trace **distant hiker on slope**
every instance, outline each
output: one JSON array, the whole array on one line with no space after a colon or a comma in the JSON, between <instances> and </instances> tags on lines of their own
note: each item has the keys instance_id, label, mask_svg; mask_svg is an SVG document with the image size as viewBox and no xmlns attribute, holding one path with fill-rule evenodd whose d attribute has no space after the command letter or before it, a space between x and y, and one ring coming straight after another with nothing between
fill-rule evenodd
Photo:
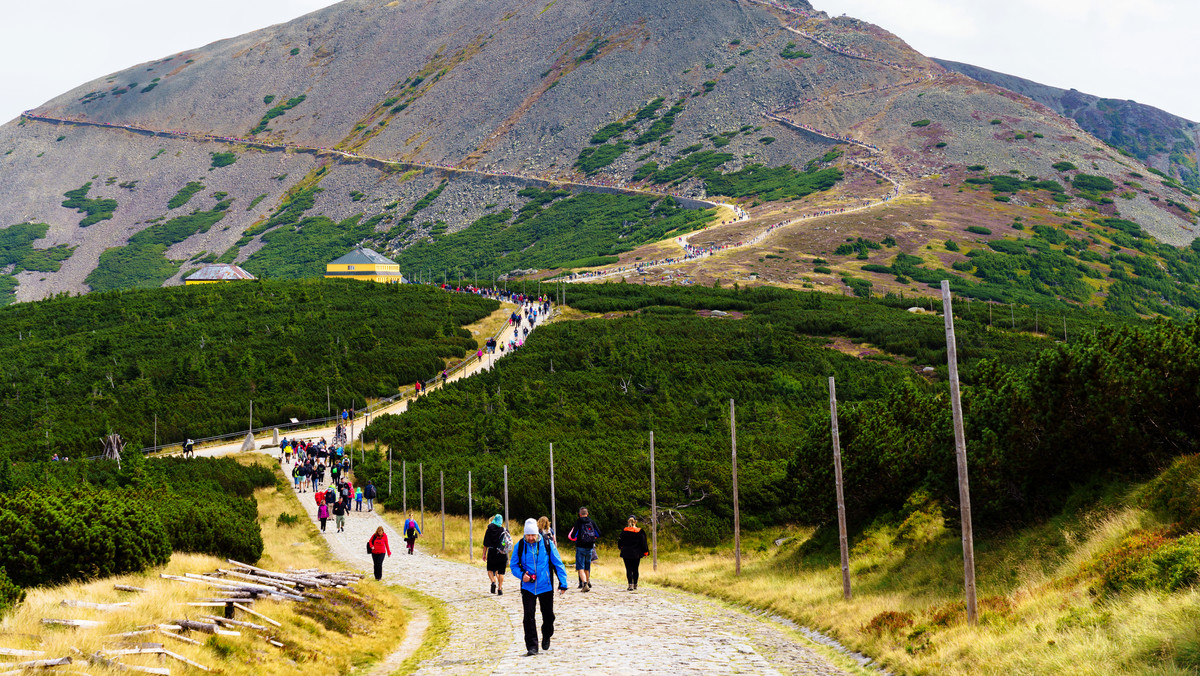
<instances>
[{"instance_id":1,"label":"distant hiker on slope","mask_svg":"<svg viewBox=\"0 0 1200 676\"><path fill-rule=\"evenodd\" d=\"M503 595L503 581L513 540L505 527L502 515L498 514L493 517L486 530L483 540L483 557L486 562L486 568L490 583L490 593Z\"/></svg>"},{"instance_id":2,"label":"distant hiker on slope","mask_svg":"<svg viewBox=\"0 0 1200 676\"><path fill-rule=\"evenodd\" d=\"M372 537L368 540L367 547L367 551L371 554L374 565L374 575L376 580L381 580L382 576L382 569L385 556L391 556L390 545L389 547L388 539L383 527L379 526Z\"/></svg>"},{"instance_id":3,"label":"distant hiker on slope","mask_svg":"<svg viewBox=\"0 0 1200 676\"><path fill-rule=\"evenodd\" d=\"M583 593L591 590L590 577L590 569L594 554L594 548L601 535L601 531L594 521L589 518L587 507L580 507L578 518L568 535L568 539L575 543L576 556L575 566L579 579L579 588Z\"/></svg>"},{"instance_id":4,"label":"distant hiker on slope","mask_svg":"<svg viewBox=\"0 0 1200 676\"><path fill-rule=\"evenodd\" d=\"M649 555L649 551L645 532L636 526L637 518L630 516L626 527L619 536L617 545L625 565L628 585L627 591L633 591L637 589L640 562L643 557Z\"/></svg>"},{"instance_id":5,"label":"distant hiker on slope","mask_svg":"<svg viewBox=\"0 0 1200 676\"><path fill-rule=\"evenodd\" d=\"M540 604L543 620L541 650L549 650L550 640L554 633L553 588L552 568L558 577L560 595L567 591L565 568L556 546L538 533L537 522L531 518L525 521L523 539L517 544L510 563L511 573L522 580L523 629L528 656L538 655L538 637L536 623L536 608Z\"/></svg>"}]
</instances>

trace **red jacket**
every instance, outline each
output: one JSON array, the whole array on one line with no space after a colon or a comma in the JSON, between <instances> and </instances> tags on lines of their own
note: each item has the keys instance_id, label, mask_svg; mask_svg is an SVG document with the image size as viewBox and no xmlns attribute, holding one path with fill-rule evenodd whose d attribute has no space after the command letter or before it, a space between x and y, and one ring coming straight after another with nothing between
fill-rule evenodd
<instances>
[{"instance_id":1,"label":"red jacket","mask_svg":"<svg viewBox=\"0 0 1200 676\"><path fill-rule=\"evenodd\" d=\"M376 536L374 534L368 542L371 553L376 554L386 553L389 557L391 553L386 533Z\"/></svg>"},{"instance_id":2,"label":"red jacket","mask_svg":"<svg viewBox=\"0 0 1200 676\"><path fill-rule=\"evenodd\" d=\"M315 501L318 506L325 504L325 491L319 491L315 493Z\"/></svg>"}]
</instances>

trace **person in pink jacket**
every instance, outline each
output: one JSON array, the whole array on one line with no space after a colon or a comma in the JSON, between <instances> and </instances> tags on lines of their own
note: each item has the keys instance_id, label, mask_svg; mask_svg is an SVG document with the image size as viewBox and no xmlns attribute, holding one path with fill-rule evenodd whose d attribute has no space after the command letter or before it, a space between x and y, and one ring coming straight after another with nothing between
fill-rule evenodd
<instances>
[{"instance_id":1,"label":"person in pink jacket","mask_svg":"<svg viewBox=\"0 0 1200 676\"><path fill-rule=\"evenodd\" d=\"M381 580L383 570L383 563L386 556L391 556L390 548L387 536L384 530L383 526L379 526L375 532L368 541L367 548L372 557L374 565L374 574L376 580Z\"/></svg>"}]
</instances>

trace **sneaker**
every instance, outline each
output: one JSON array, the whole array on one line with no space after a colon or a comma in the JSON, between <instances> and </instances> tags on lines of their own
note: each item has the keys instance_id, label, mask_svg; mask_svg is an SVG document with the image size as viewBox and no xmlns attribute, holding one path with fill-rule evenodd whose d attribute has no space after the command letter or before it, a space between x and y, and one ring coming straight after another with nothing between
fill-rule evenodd
<instances>
[{"instance_id":1,"label":"sneaker","mask_svg":"<svg viewBox=\"0 0 1200 676\"><path fill-rule=\"evenodd\" d=\"M590 591L590 584L585 584L581 586L581 592L587 593L586 592Z\"/></svg>"},{"instance_id":2,"label":"sneaker","mask_svg":"<svg viewBox=\"0 0 1200 676\"><path fill-rule=\"evenodd\" d=\"M587 590L590 591L592 587L592 584L589 579L586 583Z\"/></svg>"},{"instance_id":3,"label":"sneaker","mask_svg":"<svg viewBox=\"0 0 1200 676\"><path fill-rule=\"evenodd\" d=\"M497 595L503 595L503 593L502 589L498 589L497 591Z\"/></svg>"},{"instance_id":4,"label":"sneaker","mask_svg":"<svg viewBox=\"0 0 1200 676\"><path fill-rule=\"evenodd\" d=\"M578 584L578 588L582 590L584 586L584 584L582 580L580 580Z\"/></svg>"},{"instance_id":5,"label":"sneaker","mask_svg":"<svg viewBox=\"0 0 1200 676\"><path fill-rule=\"evenodd\" d=\"M529 648L527 654L527 656L536 656L539 652L537 647L535 646L536 647Z\"/></svg>"},{"instance_id":6,"label":"sneaker","mask_svg":"<svg viewBox=\"0 0 1200 676\"><path fill-rule=\"evenodd\" d=\"M550 638L548 637L543 638L541 646L542 650L548 650L550 647Z\"/></svg>"},{"instance_id":7,"label":"sneaker","mask_svg":"<svg viewBox=\"0 0 1200 676\"><path fill-rule=\"evenodd\" d=\"M490 586L490 593L495 594L497 588L495 582L492 582Z\"/></svg>"}]
</instances>

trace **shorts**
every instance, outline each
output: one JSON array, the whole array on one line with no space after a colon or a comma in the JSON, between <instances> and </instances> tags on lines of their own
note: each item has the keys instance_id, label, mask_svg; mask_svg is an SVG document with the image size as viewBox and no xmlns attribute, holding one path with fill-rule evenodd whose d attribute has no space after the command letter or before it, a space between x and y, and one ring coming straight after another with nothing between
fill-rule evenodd
<instances>
[{"instance_id":1,"label":"shorts","mask_svg":"<svg viewBox=\"0 0 1200 676\"><path fill-rule=\"evenodd\" d=\"M488 572L500 573L504 573L508 564L508 555L501 552L495 549L489 548L488 551L486 564Z\"/></svg>"},{"instance_id":2,"label":"shorts","mask_svg":"<svg viewBox=\"0 0 1200 676\"><path fill-rule=\"evenodd\" d=\"M593 550L592 547L576 547L575 570L579 571L581 570L590 572L591 566L592 554Z\"/></svg>"}]
</instances>

